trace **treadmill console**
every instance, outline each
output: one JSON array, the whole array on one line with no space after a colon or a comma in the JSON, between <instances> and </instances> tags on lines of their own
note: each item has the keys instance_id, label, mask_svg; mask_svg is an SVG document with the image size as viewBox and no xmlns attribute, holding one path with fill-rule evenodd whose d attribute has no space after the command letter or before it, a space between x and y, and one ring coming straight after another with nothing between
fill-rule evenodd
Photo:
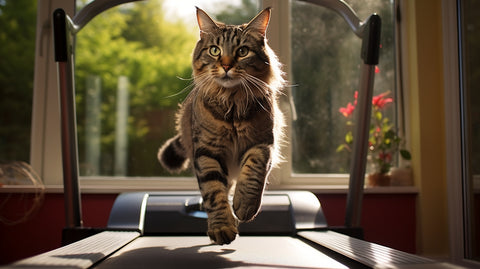
<instances>
[{"instance_id":1,"label":"treadmill console","mask_svg":"<svg viewBox=\"0 0 480 269\"><path fill-rule=\"evenodd\" d=\"M136 192L120 194L112 208L107 228L114 229L123 229L140 230L144 235L181 234L205 234L207 229L206 212L202 210L202 200L199 192ZM300 230L307 230L328 227L319 200L312 193L303 191L265 191L260 212L254 220L248 223L241 223L239 227L240 234L294 234Z\"/></svg>"}]
</instances>

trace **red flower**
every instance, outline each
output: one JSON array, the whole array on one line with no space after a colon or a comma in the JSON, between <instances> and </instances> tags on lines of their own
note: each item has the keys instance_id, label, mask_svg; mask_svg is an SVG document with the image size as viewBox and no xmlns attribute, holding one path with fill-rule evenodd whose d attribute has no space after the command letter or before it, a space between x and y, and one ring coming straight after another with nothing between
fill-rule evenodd
<instances>
[{"instance_id":1,"label":"red flower","mask_svg":"<svg viewBox=\"0 0 480 269\"><path fill-rule=\"evenodd\" d=\"M392 161L392 157L391 153L384 153L380 152L378 156L379 156L379 159L387 163L390 163Z\"/></svg>"},{"instance_id":2,"label":"red flower","mask_svg":"<svg viewBox=\"0 0 480 269\"><path fill-rule=\"evenodd\" d=\"M339 112L343 114L346 117L350 116L353 112L355 108L356 107L349 102L347 105L347 107L341 107L339 110Z\"/></svg>"},{"instance_id":3,"label":"red flower","mask_svg":"<svg viewBox=\"0 0 480 269\"><path fill-rule=\"evenodd\" d=\"M372 100L372 105L380 109L382 109L385 105L393 102L393 98L385 98L386 95L388 95L388 92L386 92L373 97Z\"/></svg>"}]
</instances>

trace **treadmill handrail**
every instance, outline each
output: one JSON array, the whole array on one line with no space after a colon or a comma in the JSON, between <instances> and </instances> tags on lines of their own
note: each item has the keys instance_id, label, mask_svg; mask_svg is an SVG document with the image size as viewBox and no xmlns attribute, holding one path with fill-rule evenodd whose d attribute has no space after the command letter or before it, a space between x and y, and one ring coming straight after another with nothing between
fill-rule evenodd
<instances>
[{"instance_id":1,"label":"treadmill handrail","mask_svg":"<svg viewBox=\"0 0 480 269\"><path fill-rule=\"evenodd\" d=\"M330 9L336 12L343 17L348 24L352 30L358 37L362 38L364 29L365 23L360 20L353 9L345 2L342 0L299 0L302 1L307 2L325 7Z\"/></svg>"},{"instance_id":2,"label":"treadmill handrail","mask_svg":"<svg viewBox=\"0 0 480 269\"><path fill-rule=\"evenodd\" d=\"M73 23L74 34L81 30L88 22L96 16L105 11L111 8L121 4L138 1L144 1L142 0L95 0L86 5L86 6L75 15L72 21Z\"/></svg>"}]
</instances>

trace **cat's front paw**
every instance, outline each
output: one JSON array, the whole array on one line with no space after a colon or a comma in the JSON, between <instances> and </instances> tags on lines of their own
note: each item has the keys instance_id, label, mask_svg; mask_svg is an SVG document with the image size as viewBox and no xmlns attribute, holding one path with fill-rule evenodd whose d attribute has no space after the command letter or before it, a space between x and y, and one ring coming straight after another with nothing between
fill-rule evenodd
<instances>
[{"instance_id":1,"label":"cat's front paw","mask_svg":"<svg viewBox=\"0 0 480 269\"><path fill-rule=\"evenodd\" d=\"M236 236L238 233L236 226L232 225L224 225L226 226L213 227L209 227L207 234L214 243L220 245L228 244L235 240Z\"/></svg>"},{"instance_id":2,"label":"cat's front paw","mask_svg":"<svg viewBox=\"0 0 480 269\"><path fill-rule=\"evenodd\" d=\"M250 199L245 199L245 197L239 197L236 194L233 200L233 207L235 215L238 219L239 221L243 222L247 222L253 220L257 213L258 213L261 202L261 200L256 198Z\"/></svg>"}]
</instances>

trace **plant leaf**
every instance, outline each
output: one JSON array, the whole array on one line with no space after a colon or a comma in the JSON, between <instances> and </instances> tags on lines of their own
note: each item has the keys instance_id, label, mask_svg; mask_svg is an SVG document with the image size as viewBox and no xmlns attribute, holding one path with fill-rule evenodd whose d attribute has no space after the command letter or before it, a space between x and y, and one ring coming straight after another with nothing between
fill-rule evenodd
<instances>
[{"instance_id":1,"label":"plant leaf","mask_svg":"<svg viewBox=\"0 0 480 269\"><path fill-rule=\"evenodd\" d=\"M390 129L391 130L386 131L384 135L385 139L393 139L395 137L395 133L394 131Z\"/></svg>"},{"instance_id":2,"label":"plant leaf","mask_svg":"<svg viewBox=\"0 0 480 269\"><path fill-rule=\"evenodd\" d=\"M401 149L400 151L400 155L401 155L403 159L407 160L411 160L411 155L409 151L404 149Z\"/></svg>"},{"instance_id":3,"label":"plant leaf","mask_svg":"<svg viewBox=\"0 0 480 269\"><path fill-rule=\"evenodd\" d=\"M345 141L347 144L351 144L353 141L353 135L351 131L347 132L347 133L345 137Z\"/></svg>"}]
</instances>

